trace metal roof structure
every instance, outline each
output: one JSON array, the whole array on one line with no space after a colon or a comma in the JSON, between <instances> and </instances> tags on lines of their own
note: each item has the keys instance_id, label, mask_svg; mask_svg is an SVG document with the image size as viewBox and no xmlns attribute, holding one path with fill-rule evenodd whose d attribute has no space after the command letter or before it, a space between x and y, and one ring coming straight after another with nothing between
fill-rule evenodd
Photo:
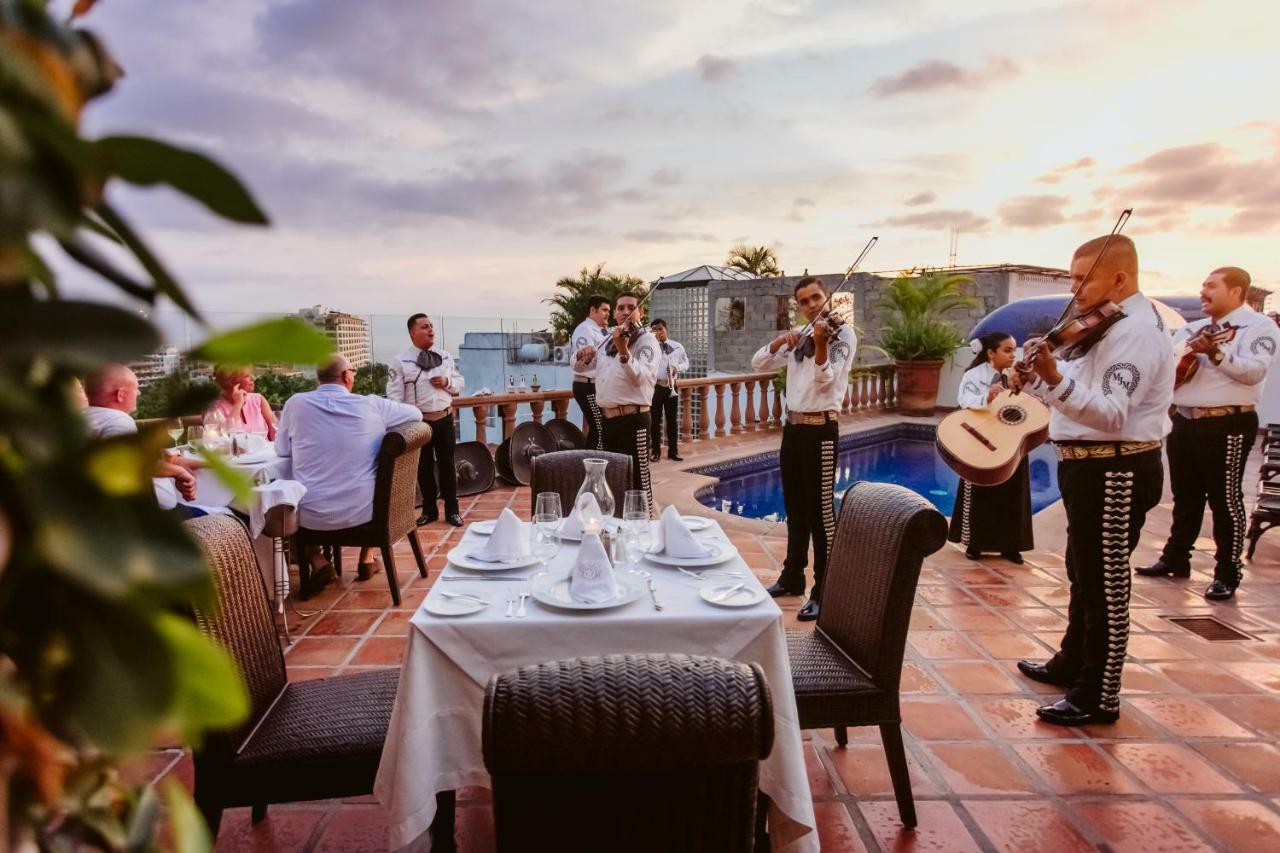
<instances>
[{"instance_id":1,"label":"metal roof structure","mask_svg":"<svg viewBox=\"0 0 1280 853\"><path fill-rule=\"evenodd\" d=\"M747 271L731 267L708 265L702 265L685 271L661 278L655 283L654 288L660 288L664 286L704 283L711 281L740 280L752 280L758 277Z\"/></svg>"}]
</instances>

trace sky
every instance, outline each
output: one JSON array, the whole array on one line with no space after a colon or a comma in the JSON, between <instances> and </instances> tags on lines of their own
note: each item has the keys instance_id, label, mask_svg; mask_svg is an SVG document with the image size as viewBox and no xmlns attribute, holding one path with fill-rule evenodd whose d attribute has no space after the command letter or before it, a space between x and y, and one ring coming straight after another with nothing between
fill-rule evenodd
<instances>
[{"instance_id":1,"label":"sky","mask_svg":"<svg viewBox=\"0 0 1280 853\"><path fill-rule=\"evenodd\" d=\"M1193 294L1211 268L1228 264L1246 267L1260 286L1280 289L1280 101L1273 82L1280 79L1280 5L1272 2L969 0L718 0L714 2L575 0L102 0L82 24L102 36L126 72L115 91L90 106L82 121L87 134L144 133L201 150L240 174L273 221L269 229L228 225L166 189L113 189L114 199L138 222L204 311L291 311L317 302L361 314L412 312L475 317L541 317L556 279L597 263L647 280L723 259L734 242L773 246L787 273L842 271L873 233L881 239L863 268L885 270L946 265L952 229L959 229L957 264L1019 263L1064 267L1078 242L1107 232L1124 206L1136 209L1127 231L1138 243L1144 290ZM101 293L88 277L59 265L72 292Z\"/></svg>"}]
</instances>

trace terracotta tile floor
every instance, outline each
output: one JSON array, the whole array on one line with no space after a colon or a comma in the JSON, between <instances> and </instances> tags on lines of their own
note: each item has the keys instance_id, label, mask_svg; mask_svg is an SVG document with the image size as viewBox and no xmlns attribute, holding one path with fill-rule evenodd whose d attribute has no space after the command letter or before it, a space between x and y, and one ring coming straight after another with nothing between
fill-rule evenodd
<instances>
[{"instance_id":1,"label":"terracotta tile floor","mask_svg":"<svg viewBox=\"0 0 1280 853\"><path fill-rule=\"evenodd\" d=\"M837 748L829 732L806 733L808 764L823 850L1088 850L1280 850L1280 647L1280 533L1264 537L1236 600L1212 605L1198 595L1210 578L1212 541L1201 538L1190 583L1134 578L1131 635L1120 723L1075 731L1041 725L1032 712L1054 688L1027 682L1013 668L1017 658L1049 655L1065 622L1064 517L1059 504L1036 515L1037 548L1021 568L994 558L975 565L950 545L928 560L922 575L903 677L905 735L920 824L913 834L901 830L876 730L852 730L849 748ZM291 679L307 678L398 663L409 616L439 573L458 532L436 524L421 531L432 567L428 579L419 579L406 546L395 555L406 603L391 609L383 575L359 584L349 576L311 601L297 603L310 618L289 615L294 641L287 653ZM369 797L356 800L272 807L266 820L253 828L246 809L228 811L218 841L218 850L360 851L382 849L387 815ZM769 581L777 574L785 531L778 525L727 525L752 568ZM460 795L457 836L463 852L493 850L494 841L486 791L474 789ZM1195 614L1215 615L1257 637L1244 642L1211 644L1160 617ZM680 467L776 447L776 432L698 443ZM495 517L504 505L527 514L528 491L502 487L462 504L467 521ZM694 477L665 461L654 470L659 502L687 503ZM1168 496L1152 513L1134 563L1144 565L1156 555L1169 526L1171 504ZM189 760L172 755L172 771L190 779ZM799 599L783 599L785 620L792 626ZM1256 452L1245 480L1251 494L1258 462Z\"/></svg>"}]
</instances>

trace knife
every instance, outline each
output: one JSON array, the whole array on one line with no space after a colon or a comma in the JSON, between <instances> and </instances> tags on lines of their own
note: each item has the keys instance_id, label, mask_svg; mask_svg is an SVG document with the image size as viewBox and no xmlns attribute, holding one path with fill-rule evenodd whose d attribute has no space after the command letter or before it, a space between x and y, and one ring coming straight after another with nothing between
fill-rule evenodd
<instances>
[{"instance_id":1,"label":"knife","mask_svg":"<svg viewBox=\"0 0 1280 853\"><path fill-rule=\"evenodd\" d=\"M441 576L438 580L449 581L469 581L492 582L527 582L531 579L524 577L516 577L504 576L500 577L490 576L470 576L453 575L449 576Z\"/></svg>"}]
</instances>

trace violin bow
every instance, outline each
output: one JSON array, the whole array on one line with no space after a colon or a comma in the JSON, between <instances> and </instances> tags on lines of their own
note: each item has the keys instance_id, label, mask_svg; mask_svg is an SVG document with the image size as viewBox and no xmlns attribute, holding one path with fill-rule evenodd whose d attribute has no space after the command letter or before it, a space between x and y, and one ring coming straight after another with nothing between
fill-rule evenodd
<instances>
[{"instance_id":1,"label":"violin bow","mask_svg":"<svg viewBox=\"0 0 1280 853\"><path fill-rule=\"evenodd\" d=\"M1110 233L1081 281L1080 287L1084 286L1096 269L1113 239L1121 231L1133 212L1133 208L1127 208L1122 211ZM1068 315L1074 303L1074 294L1067 302L1054 327L1062 322Z\"/></svg>"},{"instance_id":2,"label":"violin bow","mask_svg":"<svg viewBox=\"0 0 1280 853\"><path fill-rule=\"evenodd\" d=\"M849 268L842 280L831 292L820 308L817 316L821 317L823 312L830 304L835 295L843 290L861 263L872 248L878 241L878 236L873 236L868 242ZM812 328L815 321L811 319L799 332L800 337L806 335Z\"/></svg>"}]
</instances>

